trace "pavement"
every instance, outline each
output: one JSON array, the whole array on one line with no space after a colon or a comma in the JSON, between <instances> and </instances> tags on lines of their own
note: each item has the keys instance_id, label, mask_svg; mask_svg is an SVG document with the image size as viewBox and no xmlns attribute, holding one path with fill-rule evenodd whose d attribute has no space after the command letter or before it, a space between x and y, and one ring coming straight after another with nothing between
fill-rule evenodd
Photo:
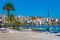
<instances>
[{"instance_id":1,"label":"pavement","mask_svg":"<svg viewBox=\"0 0 60 40\"><path fill-rule=\"evenodd\" d=\"M16 30L14 33L12 30L10 30L11 32L9 33L9 32L5 32L4 34L3 32L0 32L0 40L60 40L60 37L59 36L56 36L52 34L47 34L47 33L32 32L32 31L20 31L20 32L19 31L17 32ZM13 33L12 32L13 32Z\"/></svg>"}]
</instances>

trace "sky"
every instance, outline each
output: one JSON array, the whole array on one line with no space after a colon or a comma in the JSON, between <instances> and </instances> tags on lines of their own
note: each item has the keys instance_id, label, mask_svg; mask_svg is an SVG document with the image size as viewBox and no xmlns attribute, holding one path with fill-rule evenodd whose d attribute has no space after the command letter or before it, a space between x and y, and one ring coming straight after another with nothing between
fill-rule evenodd
<instances>
[{"instance_id":1,"label":"sky","mask_svg":"<svg viewBox=\"0 0 60 40\"><path fill-rule=\"evenodd\" d=\"M27 16L37 16L48 17L48 8L50 11L49 10L50 17L56 18L60 18L60 0L0 0L0 14L7 14L7 11L2 10L2 7L6 4L4 3L11 2L12 3L16 10L14 11L9 12L13 14L16 16L20 15Z\"/></svg>"}]
</instances>

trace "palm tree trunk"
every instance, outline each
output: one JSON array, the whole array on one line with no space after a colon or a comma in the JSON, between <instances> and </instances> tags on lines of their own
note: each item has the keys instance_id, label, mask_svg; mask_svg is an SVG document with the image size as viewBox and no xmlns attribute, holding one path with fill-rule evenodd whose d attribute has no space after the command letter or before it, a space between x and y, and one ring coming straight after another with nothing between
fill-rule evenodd
<instances>
[{"instance_id":1,"label":"palm tree trunk","mask_svg":"<svg viewBox=\"0 0 60 40\"><path fill-rule=\"evenodd\" d=\"M9 14L10 10L7 10L8 14L9 17Z\"/></svg>"},{"instance_id":2,"label":"palm tree trunk","mask_svg":"<svg viewBox=\"0 0 60 40\"><path fill-rule=\"evenodd\" d=\"M7 10L8 15L7 13L8 19L8 27L9 25L9 11L11 10Z\"/></svg>"}]
</instances>

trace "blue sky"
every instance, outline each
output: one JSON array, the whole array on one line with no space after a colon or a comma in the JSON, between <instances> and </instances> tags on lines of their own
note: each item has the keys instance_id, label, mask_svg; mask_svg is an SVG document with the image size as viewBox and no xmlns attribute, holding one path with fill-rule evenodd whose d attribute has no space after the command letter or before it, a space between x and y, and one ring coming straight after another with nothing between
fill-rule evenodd
<instances>
[{"instance_id":1,"label":"blue sky","mask_svg":"<svg viewBox=\"0 0 60 40\"><path fill-rule=\"evenodd\" d=\"M48 8L50 11L50 17L56 18L60 18L60 0L0 0L0 14L7 14L7 12L2 10L3 5L7 2L11 2L14 6L16 10L15 11L11 11L11 13L12 13L17 16L17 15L30 16L40 16L47 17L48 13Z\"/></svg>"}]
</instances>

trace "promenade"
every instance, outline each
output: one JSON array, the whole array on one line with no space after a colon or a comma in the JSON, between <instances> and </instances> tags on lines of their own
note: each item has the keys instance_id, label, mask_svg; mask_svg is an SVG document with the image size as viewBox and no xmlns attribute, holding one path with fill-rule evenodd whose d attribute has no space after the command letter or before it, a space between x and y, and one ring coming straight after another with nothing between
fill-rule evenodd
<instances>
[{"instance_id":1,"label":"promenade","mask_svg":"<svg viewBox=\"0 0 60 40\"><path fill-rule=\"evenodd\" d=\"M18 32L14 33L15 32L11 33L0 33L0 40L60 40L60 37L59 36L55 36L52 34L43 33L33 32L26 32L20 31L22 32Z\"/></svg>"}]
</instances>

